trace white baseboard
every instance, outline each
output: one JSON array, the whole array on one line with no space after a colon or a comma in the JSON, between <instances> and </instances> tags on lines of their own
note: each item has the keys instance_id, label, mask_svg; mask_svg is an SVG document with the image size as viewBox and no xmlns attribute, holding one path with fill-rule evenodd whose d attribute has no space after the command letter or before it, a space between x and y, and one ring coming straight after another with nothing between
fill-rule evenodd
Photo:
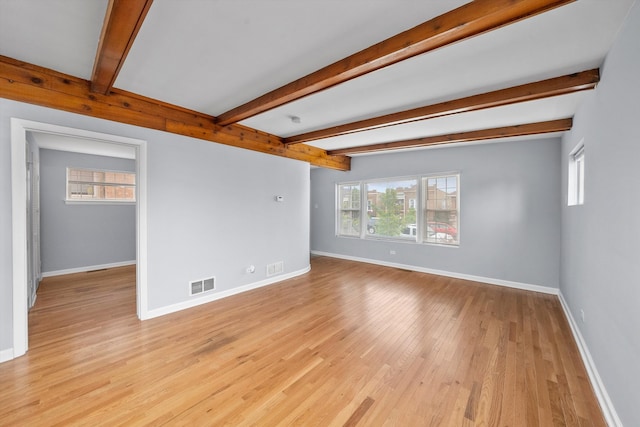
<instances>
[{"instance_id":1,"label":"white baseboard","mask_svg":"<svg viewBox=\"0 0 640 427\"><path fill-rule=\"evenodd\" d=\"M472 281L507 287L543 293L547 294L558 295L559 289L545 286L517 282L458 273L415 266L377 260L330 253L318 251L311 251L311 255L317 255L367 263L383 266L398 268L413 271L443 276Z\"/></svg>"},{"instance_id":2,"label":"white baseboard","mask_svg":"<svg viewBox=\"0 0 640 427\"><path fill-rule=\"evenodd\" d=\"M604 415L608 426L622 427L623 425L618 415L608 394L589 351L585 341L565 299L561 291L559 293L559 298L561 305L568 320L570 327L584 363L591 383Z\"/></svg>"},{"instance_id":3,"label":"white baseboard","mask_svg":"<svg viewBox=\"0 0 640 427\"><path fill-rule=\"evenodd\" d=\"M89 266L68 269L53 271L46 272L42 272L42 278L76 273L87 272L96 270L112 268L125 266L132 265L136 264L136 259L131 261L127 261L105 264Z\"/></svg>"},{"instance_id":4,"label":"white baseboard","mask_svg":"<svg viewBox=\"0 0 640 427\"><path fill-rule=\"evenodd\" d=\"M281 275L235 288L210 294L199 298L192 299L175 304L163 307L157 309L149 310L141 316L141 320L145 320L172 313L197 306L251 290L277 283L289 279L305 274L311 270L310 264L308 267L294 272Z\"/></svg>"},{"instance_id":5,"label":"white baseboard","mask_svg":"<svg viewBox=\"0 0 640 427\"><path fill-rule=\"evenodd\" d=\"M14 357L14 353L13 348L12 348L4 350L0 350L0 363L8 361L13 359Z\"/></svg>"}]
</instances>

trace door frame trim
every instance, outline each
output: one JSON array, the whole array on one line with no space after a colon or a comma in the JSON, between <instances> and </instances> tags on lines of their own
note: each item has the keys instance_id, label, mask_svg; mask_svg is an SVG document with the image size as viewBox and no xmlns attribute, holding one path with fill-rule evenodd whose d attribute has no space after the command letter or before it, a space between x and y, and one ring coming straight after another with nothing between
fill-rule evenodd
<instances>
[{"instance_id":1,"label":"door frame trim","mask_svg":"<svg viewBox=\"0 0 640 427\"><path fill-rule=\"evenodd\" d=\"M12 211L13 297L13 345L12 358L18 357L26 353L28 346L27 269L27 237L26 162L26 144L27 132L48 133L106 143L124 145L134 148L136 152L137 195L136 212L136 255L137 259L136 280L136 304L138 317L142 320L148 318L147 251L147 141L120 136L38 122L15 118L11 118L11 167L12 189Z\"/></svg>"}]
</instances>

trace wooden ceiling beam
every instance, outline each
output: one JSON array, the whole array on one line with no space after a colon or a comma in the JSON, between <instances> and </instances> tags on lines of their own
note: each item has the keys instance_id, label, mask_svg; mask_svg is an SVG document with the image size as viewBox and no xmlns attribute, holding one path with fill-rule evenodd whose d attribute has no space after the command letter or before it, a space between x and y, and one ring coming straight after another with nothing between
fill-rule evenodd
<instances>
[{"instance_id":1,"label":"wooden ceiling beam","mask_svg":"<svg viewBox=\"0 0 640 427\"><path fill-rule=\"evenodd\" d=\"M533 135L566 131L572 128L572 118L566 118L557 120L510 126L442 135L419 138L415 139L368 145L364 146L332 150L327 152L331 155L341 155L371 152L423 147L453 143L468 142L502 138Z\"/></svg>"},{"instance_id":2,"label":"wooden ceiling beam","mask_svg":"<svg viewBox=\"0 0 640 427\"><path fill-rule=\"evenodd\" d=\"M126 57L144 20L153 0L110 0L108 5L98 46L91 79L91 91L107 95L112 88Z\"/></svg>"},{"instance_id":3,"label":"wooden ceiling beam","mask_svg":"<svg viewBox=\"0 0 640 427\"><path fill-rule=\"evenodd\" d=\"M99 118L172 133L307 162L317 166L341 170L350 170L350 158L342 155L335 156L327 154L325 150L302 144L290 147L286 146L279 137L240 125L219 126L214 123L214 117L117 89L111 89L109 96L90 91L91 82L7 57L0 56L0 97L13 100Z\"/></svg>"},{"instance_id":4,"label":"wooden ceiling beam","mask_svg":"<svg viewBox=\"0 0 640 427\"><path fill-rule=\"evenodd\" d=\"M266 111L390 65L441 47L464 40L567 4L576 0L475 0L367 48L228 111L218 116L217 122L222 125L238 122Z\"/></svg>"},{"instance_id":5,"label":"wooden ceiling beam","mask_svg":"<svg viewBox=\"0 0 640 427\"><path fill-rule=\"evenodd\" d=\"M293 136L284 139L285 144L294 144L359 132L384 127L445 116L454 114L474 111L491 108L567 94L595 88L600 79L599 68L576 73L477 95L385 115L323 129Z\"/></svg>"}]
</instances>

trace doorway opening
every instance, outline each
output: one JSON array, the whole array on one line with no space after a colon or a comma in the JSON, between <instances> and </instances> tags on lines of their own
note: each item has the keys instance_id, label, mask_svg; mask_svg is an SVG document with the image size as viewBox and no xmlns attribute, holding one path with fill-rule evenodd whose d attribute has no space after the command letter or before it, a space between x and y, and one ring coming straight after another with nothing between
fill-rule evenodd
<instances>
[{"instance_id":1,"label":"doorway opening","mask_svg":"<svg viewBox=\"0 0 640 427\"><path fill-rule=\"evenodd\" d=\"M28 166L30 140L36 135L54 136L57 138L46 138L50 143L49 147L64 151L71 151L105 155L128 150L133 153L137 180L136 190L136 309L139 320L147 319L147 148L146 141L137 139L12 118L11 123L12 206L13 282L13 358L23 355L28 350L28 312L30 293L30 276L33 268L34 250L40 250L32 244L32 213L29 201L32 196L30 188L31 171Z\"/></svg>"}]
</instances>

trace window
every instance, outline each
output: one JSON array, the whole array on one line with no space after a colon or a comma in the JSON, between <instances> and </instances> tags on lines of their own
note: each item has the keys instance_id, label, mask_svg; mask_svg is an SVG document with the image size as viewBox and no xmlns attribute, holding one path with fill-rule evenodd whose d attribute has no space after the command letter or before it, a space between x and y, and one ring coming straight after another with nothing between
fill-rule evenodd
<instances>
[{"instance_id":1,"label":"window","mask_svg":"<svg viewBox=\"0 0 640 427\"><path fill-rule=\"evenodd\" d=\"M379 239L459 246L459 174L448 174L435 176L408 177L337 184L337 235L355 237L366 239ZM366 210L360 210L361 205L366 206Z\"/></svg>"},{"instance_id":2,"label":"window","mask_svg":"<svg viewBox=\"0 0 640 427\"><path fill-rule=\"evenodd\" d=\"M416 209L409 206L409 200L417 195L418 188L416 179L389 181L370 182L366 183L367 199L373 209L367 212L367 234L379 237L407 238L415 240L415 234L411 234L410 226L416 227Z\"/></svg>"},{"instance_id":3,"label":"window","mask_svg":"<svg viewBox=\"0 0 640 427\"><path fill-rule=\"evenodd\" d=\"M95 170L75 168L67 168L67 192L66 201L113 202L135 202L135 192L136 180L135 173L118 171Z\"/></svg>"},{"instance_id":4,"label":"window","mask_svg":"<svg viewBox=\"0 0 640 427\"><path fill-rule=\"evenodd\" d=\"M424 223L423 238L425 242L432 243L456 245L459 243L458 228L458 215L459 207L458 203L459 199L458 194L458 175L447 175L445 176L432 176L423 178L424 200Z\"/></svg>"},{"instance_id":5,"label":"window","mask_svg":"<svg viewBox=\"0 0 640 427\"><path fill-rule=\"evenodd\" d=\"M581 142L571 153L569 157L568 178L568 205L571 206L584 204L584 181L585 159L585 155L584 144Z\"/></svg>"},{"instance_id":6,"label":"window","mask_svg":"<svg viewBox=\"0 0 640 427\"><path fill-rule=\"evenodd\" d=\"M360 183L347 183L339 185L338 198L338 230L337 234L341 236L360 236L360 226L361 214L360 210L361 194Z\"/></svg>"}]
</instances>

